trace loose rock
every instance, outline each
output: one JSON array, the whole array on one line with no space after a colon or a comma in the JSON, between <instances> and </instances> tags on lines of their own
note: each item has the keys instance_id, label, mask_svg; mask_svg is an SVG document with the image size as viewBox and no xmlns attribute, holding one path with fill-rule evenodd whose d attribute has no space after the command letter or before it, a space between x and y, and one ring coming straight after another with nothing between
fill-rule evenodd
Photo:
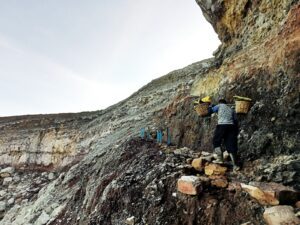
<instances>
[{"instance_id":1,"label":"loose rock","mask_svg":"<svg viewBox=\"0 0 300 225\"><path fill-rule=\"evenodd\" d=\"M200 158L195 159L192 161L192 165L194 169L198 171L202 171L204 167L203 164L203 160L200 156Z\"/></svg>"},{"instance_id":2,"label":"loose rock","mask_svg":"<svg viewBox=\"0 0 300 225\"><path fill-rule=\"evenodd\" d=\"M261 205L278 205L279 203L279 202L272 194L265 192L264 192L260 189L254 186L248 185L242 183L241 185L242 189L249 193L251 197L255 198Z\"/></svg>"},{"instance_id":3,"label":"loose rock","mask_svg":"<svg viewBox=\"0 0 300 225\"><path fill-rule=\"evenodd\" d=\"M177 185L178 191L180 191L182 193L190 195L195 195L199 194L202 189L201 184L201 183L200 179L196 176L183 176L178 180Z\"/></svg>"},{"instance_id":4,"label":"loose rock","mask_svg":"<svg viewBox=\"0 0 300 225\"><path fill-rule=\"evenodd\" d=\"M1 212L5 211L6 207L6 203L4 201L0 201L0 212Z\"/></svg>"},{"instance_id":5,"label":"loose rock","mask_svg":"<svg viewBox=\"0 0 300 225\"><path fill-rule=\"evenodd\" d=\"M275 207L267 208L265 211L263 215L263 216L265 220L268 225L281 225L285 224L290 225L296 225L300 224L300 219L295 216L293 209L291 206L273 206Z\"/></svg>"},{"instance_id":6,"label":"loose rock","mask_svg":"<svg viewBox=\"0 0 300 225\"><path fill-rule=\"evenodd\" d=\"M5 177L3 181L3 185L6 186L10 184L13 180L13 178L11 177Z\"/></svg>"},{"instance_id":7,"label":"loose rock","mask_svg":"<svg viewBox=\"0 0 300 225\"><path fill-rule=\"evenodd\" d=\"M37 225L44 225L50 220L50 216L46 213L43 211L40 215L35 223Z\"/></svg>"},{"instance_id":8,"label":"loose rock","mask_svg":"<svg viewBox=\"0 0 300 225\"><path fill-rule=\"evenodd\" d=\"M3 177L3 178L12 176L13 172L14 174L15 169L12 167L8 167L3 169L0 171L0 176Z\"/></svg>"},{"instance_id":9,"label":"loose rock","mask_svg":"<svg viewBox=\"0 0 300 225\"><path fill-rule=\"evenodd\" d=\"M205 174L209 176L214 175L224 175L226 173L227 169L227 168L217 164L210 164L206 166L205 167Z\"/></svg>"},{"instance_id":10,"label":"loose rock","mask_svg":"<svg viewBox=\"0 0 300 225\"><path fill-rule=\"evenodd\" d=\"M133 216L131 217L126 219L125 223L129 225L134 225L135 223L135 217Z\"/></svg>"},{"instance_id":11,"label":"loose rock","mask_svg":"<svg viewBox=\"0 0 300 225\"><path fill-rule=\"evenodd\" d=\"M10 206L14 204L15 200L15 198L11 197L13 198L10 198L7 202L8 205Z\"/></svg>"},{"instance_id":12,"label":"loose rock","mask_svg":"<svg viewBox=\"0 0 300 225\"><path fill-rule=\"evenodd\" d=\"M49 173L48 178L50 180L56 179L55 178L55 177L54 173Z\"/></svg>"}]
</instances>

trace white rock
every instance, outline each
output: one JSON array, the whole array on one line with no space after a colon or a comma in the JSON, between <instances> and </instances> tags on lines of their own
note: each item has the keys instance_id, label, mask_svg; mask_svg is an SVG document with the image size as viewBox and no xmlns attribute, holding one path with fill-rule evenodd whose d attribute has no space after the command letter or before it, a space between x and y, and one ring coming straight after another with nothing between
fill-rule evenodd
<instances>
[{"instance_id":1,"label":"white rock","mask_svg":"<svg viewBox=\"0 0 300 225\"><path fill-rule=\"evenodd\" d=\"M48 179L51 180L55 179L55 177L54 172L53 174L52 172L48 174Z\"/></svg>"},{"instance_id":2,"label":"white rock","mask_svg":"<svg viewBox=\"0 0 300 225\"><path fill-rule=\"evenodd\" d=\"M0 212L1 212L5 211L6 207L6 203L4 201L0 201Z\"/></svg>"},{"instance_id":3,"label":"white rock","mask_svg":"<svg viewBox=\"0 0 300 225\"><path fill-rule=\"evenodd\" d=\"M287 206L279 205L281 206L276 206L269 208L266 209L263 215L263 216L265 220L268 225L272 225L295 224L300 224L300 219L295 216L293 208L291 206Z\"/></svg>"},{"instance_id":4,"label":"white rock","mask_svg":"<svg viewBox=\"0 0 300 225\"><path fill-rule=\"evenodd\" d=\"M20 176L14 176L13 179L15 182L19 182L21 180Z\"/></svg>"},{"instance_id":5,"label":"white rock","mask_svg":"<svg viewBox=\"0 0 300 225\"><path fill-rule=\"evenodd\" d=\"M14 204L15 200L13 197L11 198L7 201L7 204L10 206Z\"/></svg>"},{"instance_id":6,"label":"white rock","mask_svg":"<svg viewBox=\"0 0 300 225\"><path fill-rule=\"evenodd\" d=\"M135 217L133 216L131 217L126 219L125 223L129 225L134 225L135 223Z\"/></svg>"},{"instance_id":7,"label":"white rock","mask_svg":"<svg viewBox=\"0 0 300 225\"><path fill-rule=\"evenodd\" d=\"M11 177L14 172L15 171L13 167L9 167L2 169L0 172L0 177L4 177L3 178L7 177Z\"/></svg>"},{"instance_id":8,"label":"white rock","mask_svg":"<svg viewBox=\"0 0 300 225\"><path fill-rule=\"evenodd\" d=\"M6 191L2 190L0 192L0 197L4 197L7 193Z\"/></svg>"},{"instance_id":9,"label":"white rock","mask_svg":"<svg viewBox=\"0 0 300 225\"><path fill-rule=\"evenodd\" d=\"M42 172L41 176L46 177L47 177L47 172Z\"/></svg>"},{"instance_id":10,"label":"white rock","mask_svg":"<svg viewBox=\"0 0 300 225\"><path fill-rule=\"evenodd\" d=\"M11 177L5 177L3 181L3 185L5 186L12 182L13 180L13 178Z\"/></svg>"},{"instance_id":11,"label":"white rock","mask_svg":"<svg viewBox=\"0 0 300 225\"><path fill-rule=\"evenodd\" d=\"M16 170L12 167L8 167L3 169L0 171L0 175L2 173L8 173L13 174L15 171Z\"/></svg>"},{"instance_id":12,"label":"white rock","mask_svg":"<svg viewBox=\"0 0 300 225\"><path fill-rule=\"evenodd\" d=\"M21 204L25 204L28 203L29 200L27 199L23 199L21 202Z\"/></svg>"},{"instance_id":13,"label":"white rock","mask_svg":"<svg viewBox=\"0 0 300 225\"><path fill-rule=\"evenodd\" d=\"M38 218L35 223L35 225L44 225L50 220L50 216L46 213L43 211Z\"/></svg>"}]
</instances>

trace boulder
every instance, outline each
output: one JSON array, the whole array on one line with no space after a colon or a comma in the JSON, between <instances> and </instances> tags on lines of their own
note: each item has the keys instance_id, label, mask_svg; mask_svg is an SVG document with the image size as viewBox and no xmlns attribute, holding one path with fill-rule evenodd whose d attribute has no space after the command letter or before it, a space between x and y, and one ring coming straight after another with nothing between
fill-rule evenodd
<instances>
[{"instance_id":1,"label":"boulder","mask_svg":"<svg viewBox=\"0 0 300 225\"><path fill-rule=\"evenodd\" d=\"M298 201L295 203L295 207L299 209L300 209L300 201Z\"/></svg>"},{"instance_id":2,"label":"boulder","mask_svg":"<svg viewBox=\"0 0 300 225\"><path fill-rule=\"evenodd\" d=\"M267 208L265 211L263 215L265 222L269 225L299 225L300 223L300 219L295 216L293 208L290 206L273 206L275 207Z\"/></svg>"},{"instance_id":3,"label":"boulder","mask_svg":"<svg viewBox=\"0 0 300 225\"><path fill-rule=\"evenodd\" d=\"M295 188L285 186L281 184L272 182L268 183L262 182L250 182L249 185L254 186L258 188L264 192L269 194L278 200L280 205L293 205L299 200L300 194L299 192L294 189Z\"/></svg>"},{"instance_id":4,"label":"boulder","mask_svg":"<svg viewBox=\"0 0 300 225\"><path fill-rule=\"evenodd\" d=\"M227 168L217 164L212 164L214 163L210 164L206 166L205 167L205 174L209 176L214 175L224 175L226 173L227 169Z\"/></svg>"},{"instance_id":5,"label":"boulder","mask_svg":"<svg viewBox=\"0 0 300 225\"><path fill-rule=\"evenodd\" d=\"M177 188L179 192L190 195L196 195L200 193L202 189L201 182L201 180L196 176L183 176L178 180L177 184Z\"/></svg>"},{"instance_id":6,"label":"boulder","mask_svg":"<svg viewBox=\"0 0 300 225\"><path fill-rule=\"evenodd\" d=\"M263 191L257 187L249 185L248 185L241 183L241 186L243 190L249 193L251 197L255 198L261 205L278 205L279 203L278 199L276 199L273 195Z\"/></svg>"}]
</instances>

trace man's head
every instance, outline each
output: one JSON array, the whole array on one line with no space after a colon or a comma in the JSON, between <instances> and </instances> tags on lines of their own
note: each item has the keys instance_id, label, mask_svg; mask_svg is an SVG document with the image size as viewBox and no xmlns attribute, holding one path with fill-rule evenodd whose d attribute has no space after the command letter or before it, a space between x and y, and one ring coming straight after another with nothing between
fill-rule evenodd
<instances>
[{"instance_id":1,"label":"man's head","mask_svg":"<svg viewBox=\"0 0 300 225\"><path fill-rule=\"evenodd\" d=\"M219 103L222 104L227 104L227 101L224 99L219 99Z\"/></svg>"}]
</instances>

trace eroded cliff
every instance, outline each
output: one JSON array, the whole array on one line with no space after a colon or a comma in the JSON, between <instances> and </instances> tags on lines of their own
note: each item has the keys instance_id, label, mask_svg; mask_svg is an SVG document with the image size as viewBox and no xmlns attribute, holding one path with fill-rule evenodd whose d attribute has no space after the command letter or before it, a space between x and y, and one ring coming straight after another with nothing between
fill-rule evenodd
<instances>
[{"instance_id":1,"label":"eroded cliff","mask_svg":"<svg viewBox=\"0 0 300 225\"><path fill-rule=\"evenodd\" d=\"M264 206L251 198L237 184L253 181L282 183L299 190L300 176L299 128L300 50L300 1L286 0L281 1L229 0L196 0L208 21L212 24L219 36L222 44L212 59L193 64L183 69L175 71L150 83L129 98L103 111L68 115L56 115L9 118L2 118L0 123L1 129L0 166L15 166L17 171L3 177L0 198L5 204L1 224L52 224L124 224L126 219L133 217L128 223L135 224L216 224L266 224L263 218ZM194 112L192 102L196 97L210 95L216 100L220 97L225 97L231 102L234 94L251 97L254 101L249 114L240 116L239 154L243 162L243 170L235 175L229 171L226 175L229 183L226 188L217 186L210 179L221 179L200 176L187 162L205 152L212 152L211 139L217 118L201 118ZM167 147L137 138L141 127L148 127L153 130L170 127L173 146ZM181 175L197 175L202 177L201 194L193 197L177 192L176 182ZM297 197L297 192L296 197L280 203L294 205ZM23 182L22 177L32 177L32 182ZM36 175L30 175L33 169ZM55 172L47 174L42 171Z\"/></svg>"}]
</instances>

